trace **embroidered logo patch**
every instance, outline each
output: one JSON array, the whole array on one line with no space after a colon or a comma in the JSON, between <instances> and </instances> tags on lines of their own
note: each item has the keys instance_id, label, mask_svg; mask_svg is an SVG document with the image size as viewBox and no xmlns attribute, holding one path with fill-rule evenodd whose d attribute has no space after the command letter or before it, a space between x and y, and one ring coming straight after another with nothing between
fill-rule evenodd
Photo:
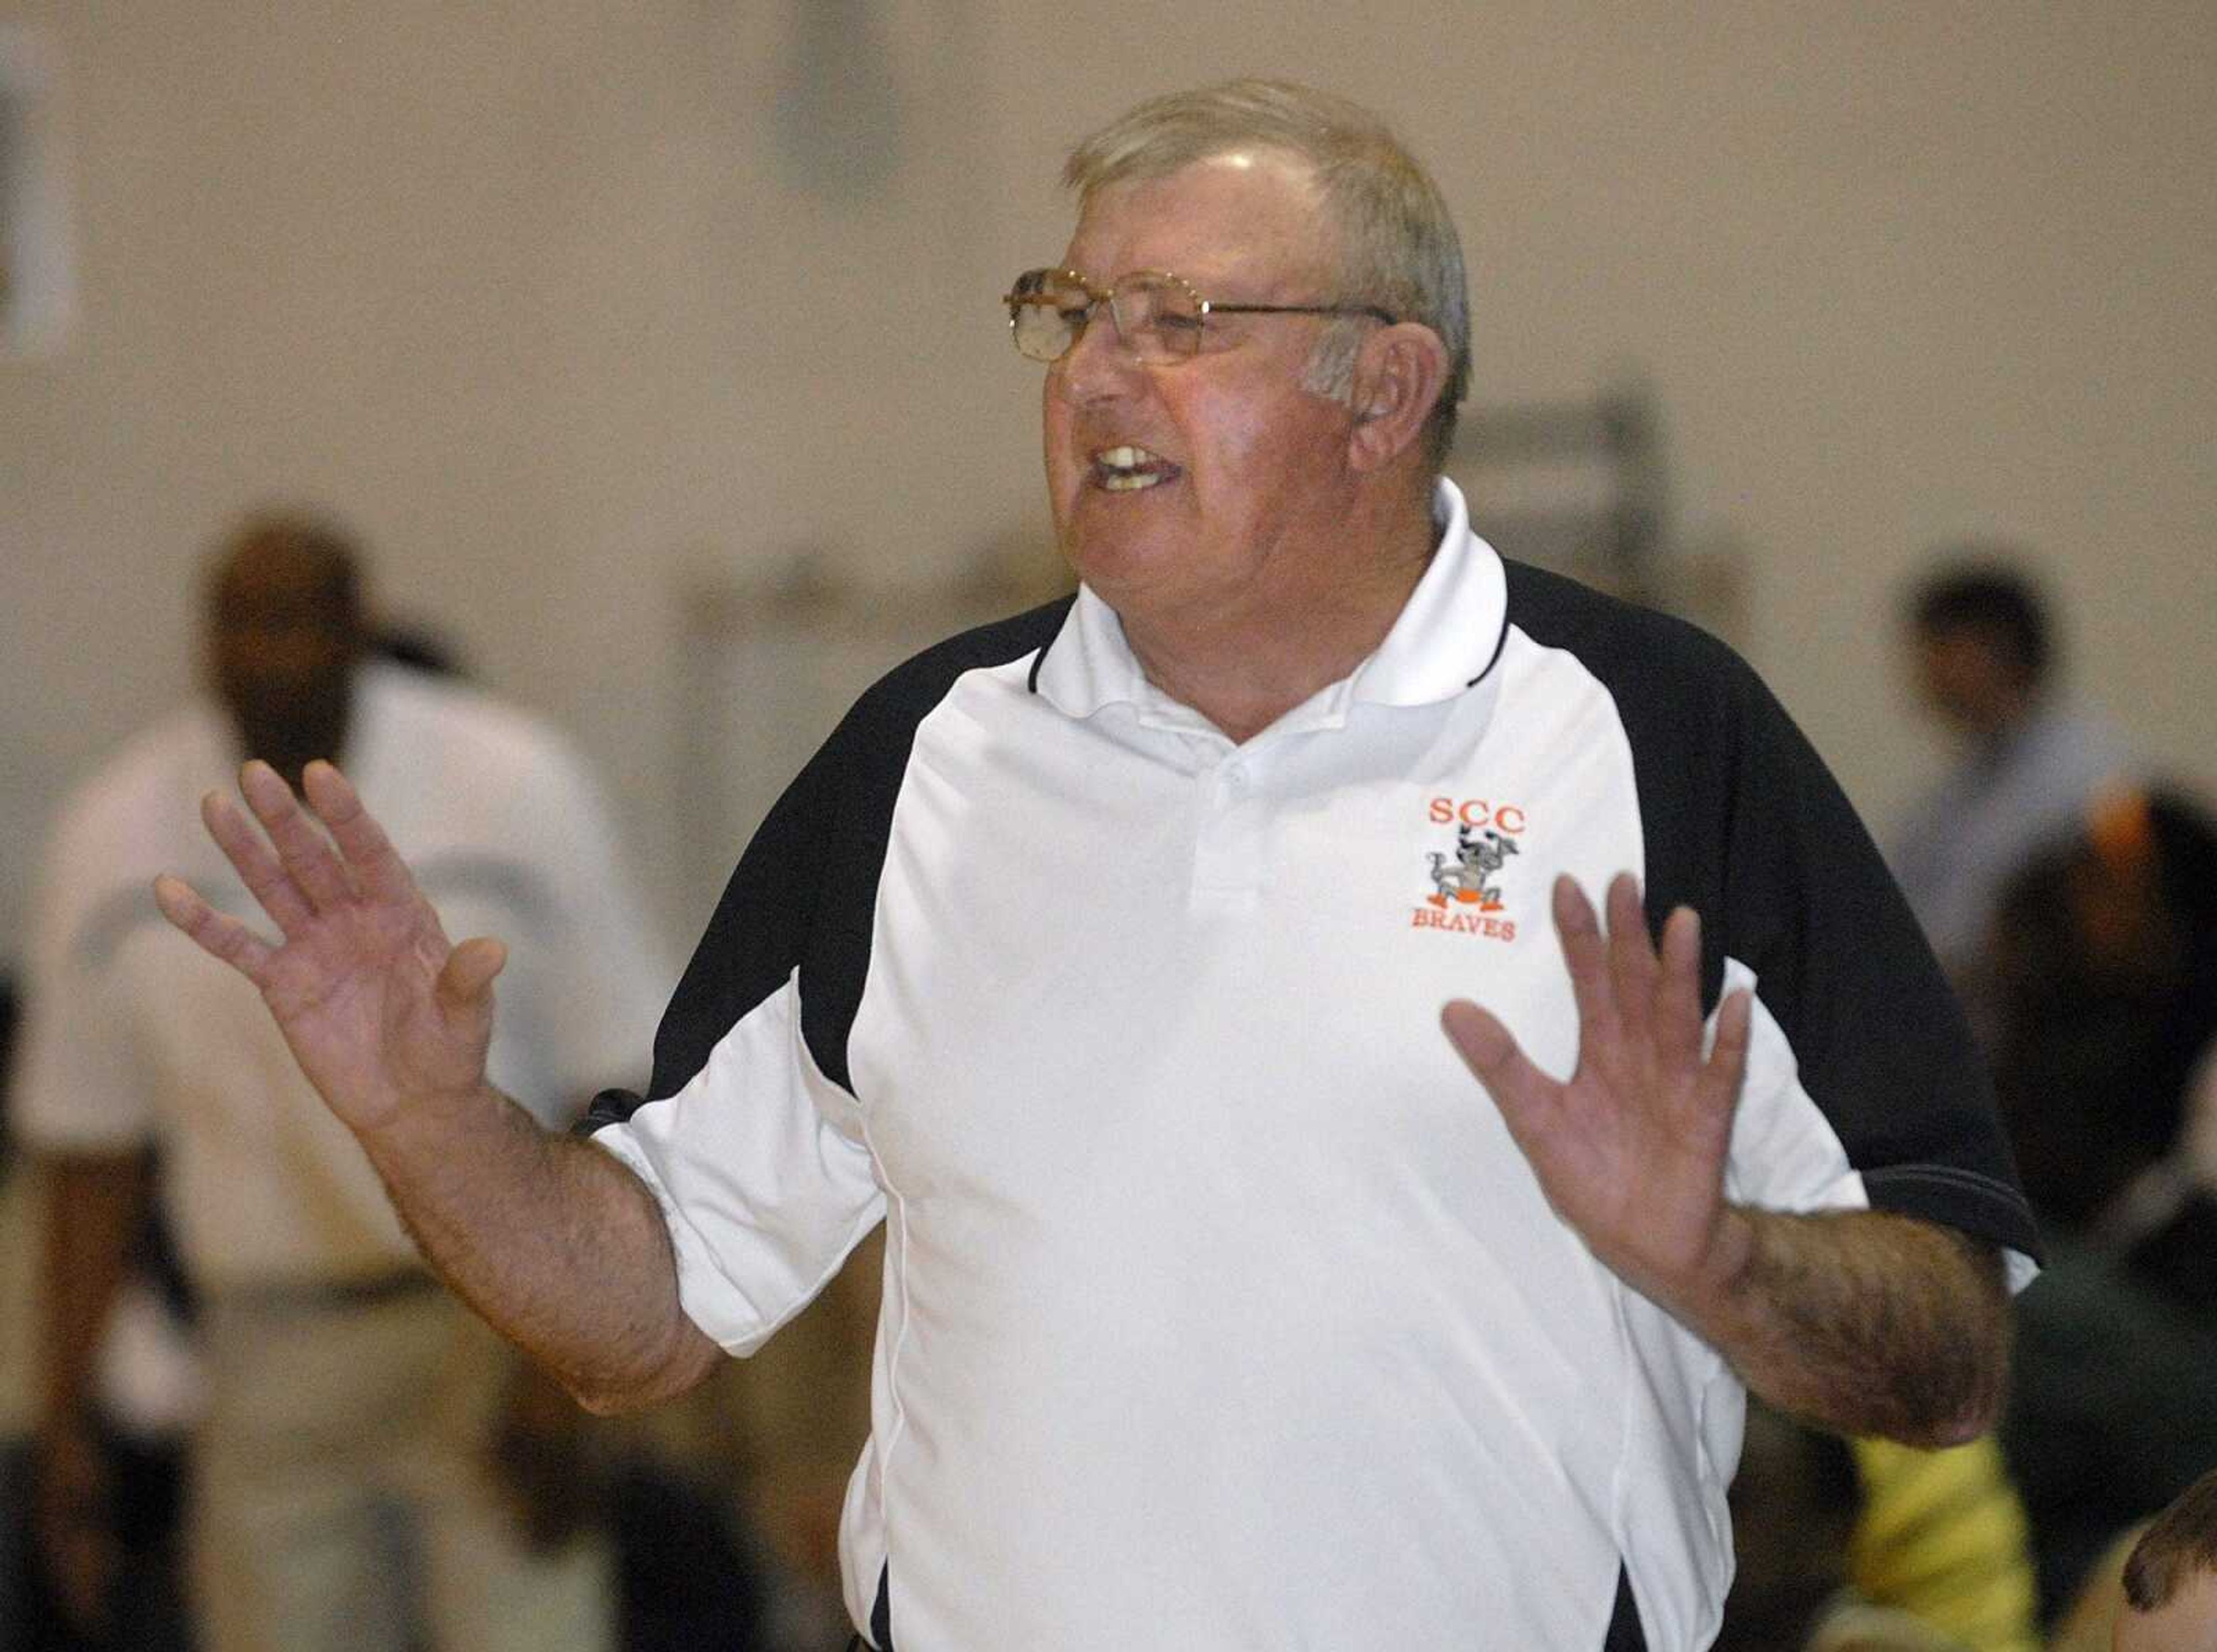
<instances>
[{"instance_id":1,"label":"embroidered logo patch","mask_svg":"<svg viewBox=\"0 0 2217 1652\"><path fill-rule=\"evenodd\" d=\"M1426 857L1433 890L1411 913L1411 927L1444 931L1510 942L1517 932L1515 919L1501 915L1507 910L1503 876L1511 860L1521 852L1516 839L1527 823L1522 811L1510 807L1495 807L1476 801L1456 807L1451 799L1434 799L1427 817L1435 823L1457 825L1452 849L1430 851Z\"/></svg>"}]
</instances>

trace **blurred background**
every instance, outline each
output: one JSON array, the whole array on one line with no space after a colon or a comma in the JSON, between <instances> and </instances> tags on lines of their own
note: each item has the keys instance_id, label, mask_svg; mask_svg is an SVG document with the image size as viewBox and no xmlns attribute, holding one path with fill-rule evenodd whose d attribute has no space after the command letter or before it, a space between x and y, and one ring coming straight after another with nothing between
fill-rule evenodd
<instances>
[{"instance_id":1,"label":"blurred background","mask_svg":"<svg viewBox=\"0 0 2217 1652\"><path fill-rule=\"evenodd\" d=\"M0 396L0 927L19 924L28 856L59 790L174 696L194 667L195 572L212 541L252 502L312 500L357 527L389 603L437 618L487 683L566 723L608 777L672 944L689 945L730 854L688 839L702 607L808 563L863 611L942 591L1011 548L1044 556L1034 370L1007 348L996 300L1013 271L1059 254L1071 216L1054 178L1069 143L1142 95L1238 72L1306 77L1389 111L1458 212L1472 272L1478 405L1560 405L1641 386L1667 467L1662 541L1736 560L1739 641L1880 825L1938 764L1899 684L1892 603L1928 546L1968 535L2021 541L2067 619L2078 678L2171 771L2217 776L2205 727L2217 602L2217 177L2209 166L2217 28L2205 0L1626 7L1575 0L1192 6L1133 0L1097 14L995 0L640 0L630 5L173 0L124 6L4 0L18 109L5 146L20 250Z\"/></svg>"},{"instance_id":2,"label":"blurred background","mask_svg":"<svg viewBox=\"0 0 2217 1652\"><path fill-rule=\"evenodd\" d=\"M479 681L566 727L608 784L661 938L682 955L752 823L862 680L911 644L1055 587L1037 451L1038 371L1008 348L997 299L1015 270L1056 258L1071 221L1055 176L1070 143L1143 96L1238 73L1308 79L1387 112L1457 212L1471 270L1476 374L1456 473L1498 541L1705 619L1754 659L1883 838L1948 764L1906 669L1901 603L1942 546L2004 544L2051 601L2073 697L2108 711L2150 772L2205 797L2217 784L2207 706L2217 670L2216 17L2206 0L1621 5L1583 0L1045 7L1007 0L539 0L455 6L423 0L0 0L0 966L19 953L37 846L62 792L195 679L202 564L244 510L275 501L328 510L361 534L380 607L459 654ZM810 1432L874 1311L867 1259L837 1321L795 1338L795 1377L744 1401L778 1451L735 1451L733 1471L792 1486L756 1506L763 1541L794 1568L824 1567L860 1395L839 1394L837 1426ZM0 1322L0 1426L19 1426L28 1380L17 1322ZM29 1292L28 1249L6 1244L5 1302Z\"/></svg>"}]
</instances>

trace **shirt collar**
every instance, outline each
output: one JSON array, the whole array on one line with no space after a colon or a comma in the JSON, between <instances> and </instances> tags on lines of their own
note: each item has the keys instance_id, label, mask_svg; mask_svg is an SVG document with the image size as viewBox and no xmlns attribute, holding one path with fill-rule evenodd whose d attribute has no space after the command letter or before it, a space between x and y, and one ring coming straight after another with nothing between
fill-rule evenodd
<instances>
[{"instance_id":1,"label":"shirt collar","mask_svg":"<svg viewBox=\"0 0 2217 1652\"><path fill-rule=\"evenodd\" d=\"M1355 697L1361 702L1410 707L1447 700L1466 690L1484 676L1498 656L1506 628L1506 579L1501 558L1490 545L1471 530L1465 499L1454 484L1442 478L1436 483L1432 512L1442 535L1431 563L1380 646L1354 673Z\"/></svg>"},{"instance_id":2,"label":"shirt collar","mask_svg":"<svg viewBox=\"0 0 2217 1652\"><path fill-rule=\"evenodd\" d=\"M1466 502L1455 485L1443 478L1436 484L1432 517L1440 528L1440 541L1424 574L1381 644L1345 681L1318 696L1331 701L1413 706L1449 699L1482 678L1498 655L1506 621L1505 577L1499 555L1470 529ZM1065 621L1031 674L1033 689L1067 716L1083 719L1114 703L1130 703L1146 711L1169 711L1173 703L1149 682L1129 648L1115 612L1088 586L1082 585Z\"/></svg>"}]
</instances>

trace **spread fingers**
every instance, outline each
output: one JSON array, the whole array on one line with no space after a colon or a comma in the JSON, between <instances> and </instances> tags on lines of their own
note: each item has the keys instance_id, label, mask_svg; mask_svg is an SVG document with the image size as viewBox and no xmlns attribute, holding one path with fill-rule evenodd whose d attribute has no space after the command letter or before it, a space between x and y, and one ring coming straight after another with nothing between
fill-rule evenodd
<instances>
[{"instance_id":1,"label":"spread fingers","mask_svg":"<svg viewBox=\"0 0 2217 1652\"><path fill-rule=\"evenodd\" d=\"M269 837L291 881L314 909L320 912L337 908L354 897L353 882L337 853L300 805L287 783L267 764L257 760L246 763L240 775L240 788L252 812Z\"/></svg>"},{"instance_id":2,"label":"spread fingers","mask_svg":"<svg viewBox=\"0 0 2217 1652\"><path fill-rule=\"evenodd\" d=\"M231 966L257 986L262 985L274 949L254 935L243 922L216 912L189 885L176 876L165 874L154 880L153 894L163 917L212 956Z\"/></svg>"},{"instance_id":3,"label":"spread fingers","mask_svg":"<svg viewBox=\"0 0 2217 1652\"><path fill-rule=\"evenodd\" d=\"M203 798L201 813L207 829L259 904L284 934L295 936L313 919L315 910L262 836L225 795L211 792Z\"/></svg>"},{"instance_id":4,"label":"spread fingers","mask_svg":"<svg viewBox=\"0 0 2217 1652\"><path fill-rule=\"evenodd\" d=\"M311 806L327 828L364 892L380 900L402 900L415 894L414 880L378 821L369 814L352 784L334 764L319 760L306 765L303 788Z\"/></svg>"}]
</instances>

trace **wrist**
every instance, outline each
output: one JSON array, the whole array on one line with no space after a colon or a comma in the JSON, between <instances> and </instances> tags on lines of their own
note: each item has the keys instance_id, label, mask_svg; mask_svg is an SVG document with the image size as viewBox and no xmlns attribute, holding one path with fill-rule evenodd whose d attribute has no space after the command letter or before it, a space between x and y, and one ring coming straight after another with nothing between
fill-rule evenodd
<instances>
[{"instance_id":1,"label":"wrist","mask_svg":"<svg viewBox=\"0 0 2217 1652\"><path fill-rule=\"evenodd\" d=\"M1746 1316L1746 1305L1760 1271L1761 1235L1756 1212L1728 1202L1721 1204L1711 1238L1695 1272L1679 1297L1678 1315L1707 1340L1722 1343Z\"/></svg>"},{"instance_id":2,"label":"wrist","mask_svg":"<svg viewBox=\"0 0 2217 1652\"><path fill-rule=\"evenodd\" d=\"M352 1133L374 1159L392 1160L450 1155L459 1135L472 1133L497 1120L505 1105L504 1098L482 1080L462 1090L423 1089L403 1093L388 1111L374 1120L355 1123Z\"/></svg>"}]
</instances>

